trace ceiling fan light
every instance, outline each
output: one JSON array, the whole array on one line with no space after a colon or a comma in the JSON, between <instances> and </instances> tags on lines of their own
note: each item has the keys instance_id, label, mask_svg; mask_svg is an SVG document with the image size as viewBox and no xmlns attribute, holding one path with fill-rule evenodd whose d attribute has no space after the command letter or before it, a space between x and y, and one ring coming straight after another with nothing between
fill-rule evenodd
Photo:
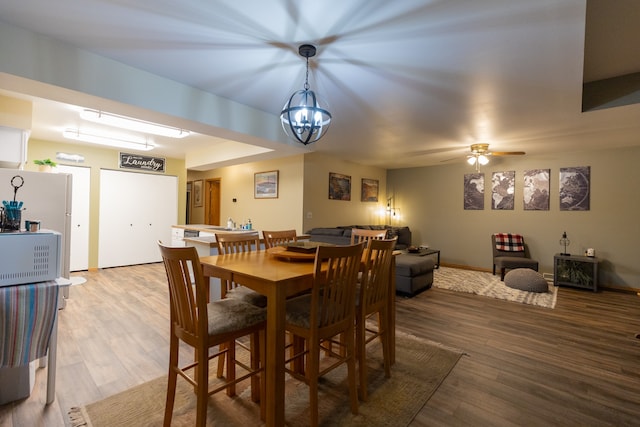
<instances>
[{"instance_id":1,"label":"ceiling fan light","mask_svg":"<svg viewBox=\"0 0 640 427\"><path fill-rule=\"evenodd\" d=\"M480 165L485 165L489 163L489 160L487 156L483 155L479 155L477 160Z\"/></svg>"},{"instance_id":2,"label":"ceiling fan light","mask_svg":"<svg viewBox=\"0 0 640 427\"><path fill-rule=\"evenodd\" d=\"M476 162L476 158L475 156L471 156L467 158L467 162L468 164L473 166L473 164L474 166Z\"/></svg>"}]
</instances>

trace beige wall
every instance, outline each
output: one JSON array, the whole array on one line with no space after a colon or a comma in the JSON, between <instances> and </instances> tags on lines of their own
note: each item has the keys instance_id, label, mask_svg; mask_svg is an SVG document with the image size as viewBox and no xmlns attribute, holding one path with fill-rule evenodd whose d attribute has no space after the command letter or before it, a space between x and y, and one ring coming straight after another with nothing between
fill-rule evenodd
<instances>
[{"instance_id":1,"label":"beige wall","mask_svg":"<svg viewBox=\"0 0 640 427\"><path fill-rule=\"evenodd\" d=\"M640 289L640 268L637 245L640 239L638 186L640 182L640 147L625 149L567 153L544 157L527 156L492 158L490 164L481 168L485 175L485 209L481 211L464 211L463 206L463 175L474 171L464 161L442 166L393 170L388 171L388 187L394 189L396 203L402 210L406 223L413 230L413 244L425 244L442 249L442 262L489 269L493 268L489 236L495 232L510 232L524 234L532 254L540 263L540 272L553 272L553 255L562 251L558 241L565 230L571 242L568 251L573 254L583 254L586 248L593 247L598 257L602 259L600 277L603 285ZM582 212L559 211L559 168L576 166L591 166L591 210ZM523 189L523 171L530 169L551 169L550 211L524 211L522 199ZM491 172L516 170L515 208L512 212L491 210Z\"/></svg>"},{"instance_id":2,"label":"beige wall","mask_svg":"<svg viewBox=\"0 0 640 427\"><path fill-rule=\"evenodd\" d=\"M221 225L226 225L227 218L231 217L238 225L250 219L255 230L265 230L296 229L297 233L302 233L303 162L303 155L298 155L276 159L226 167L204 172L188 171L188 180L219 178L221 182ZM279 191L278 198L268 199L254 199L254 173L279 170ZM204 223L204 207L198 208L193 208L191 223Z\"/></svg>"},{"instance_id":3,"label":"beige wall","mask_svg":"<svg viewBox=\"0 0 640 427\"><path fill-rule=\"evenodd\" d=\"M386 201L386 173L384 169L359 165L316 153L311 153L272 160L222 168L205 172L188 171L188 180L220 178L222 183L221 222L225 222L230 215L237 224L251 217L254 228L259 230L295 228L299 233L303 233L314 227L345 225L350 224L384 224L387 218L380 216ZM279 199L253 199L253 181L254 173L279 169ZM329 200L328 195L329 171L351 176L352 192L351 201ZM361 178L379 179L379 202L360 202ZM204 222L204 208L194 208L191 223L200 223ZM231 202L233 198L237 199L236 203Z\"/></svg>"},{"instance_id":4,"label":"beige wall","mask_svg":"<svg viewBox=\"0 0 640 427\"><path fill-rule=\"evenodd\" d=\"M58 163L74 166L91 167L90 207L89 260L89 268L97 268L98 264L99 213L100 209L99 203L100 195L100 169L106 169L119 170L119 150L83 145L55 143L30 139L28 145L28 157L25 170L37 170L37 165L33 164L33 160L50 158ZM166 175L174 175L178 177L178 206L172 207L166 207L177 209L178 221L184 224L185 217L186 195L186 172L183 160L166 158ZM64 162L56 160L56 152L65 152L71 154L79 154L85 157L84 163Z\"/></svg>"},{"instance_id":5,"label":"beige wall","mask_svg":"<svg viewBox=\"0 0 640 427\"><path fill-rule=\"evenodd\" d=\"M383 213L387 195L386 174L385 169L362 165L338 159L318 153L305 154L304 181L304 230L307 231L315 227L330 227L344 225L373 224L384 224L389 222ZM351 176L351 201L332 200L328 198L329 172ZM379 189L378 202L361 202L361 182L362 178L379 180Z\"/></svg>"}]
</instances>

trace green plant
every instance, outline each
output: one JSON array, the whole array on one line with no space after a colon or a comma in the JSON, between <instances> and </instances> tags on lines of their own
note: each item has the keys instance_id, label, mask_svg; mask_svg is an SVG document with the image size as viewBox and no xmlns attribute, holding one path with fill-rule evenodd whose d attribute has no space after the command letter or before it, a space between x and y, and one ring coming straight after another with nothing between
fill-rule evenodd
<instances>
[{"instance_id":1,"label":"green plant","mask_svg":"<svg viewBox=\"0 0 640 427\"><path fill-rule=\"evenodd\" d=\"M48 158L47 159L41 160L34 160L34 164L39 165L41 165L55 167L57 166L57 163Z\"/></svg>"}]
</instances>

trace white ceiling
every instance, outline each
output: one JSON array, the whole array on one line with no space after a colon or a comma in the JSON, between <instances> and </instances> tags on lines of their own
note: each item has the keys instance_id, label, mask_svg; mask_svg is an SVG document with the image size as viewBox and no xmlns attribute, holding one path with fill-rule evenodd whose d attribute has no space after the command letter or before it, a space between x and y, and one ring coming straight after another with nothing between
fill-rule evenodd
<instances>
[{"instance_id":1,"label":"white ceiling","mask_svg":"<svg viewBox=\"0 0 640 427\"><path fill-rule=\"evenodd\" d=\"M164 77L273 114L275 121L286 97L304 83L304 61L297 53L298 44L311 43L318 47L318 55L312 59L311 87L328 101L334 118L328 134L310 149L364 164L392 168L431 165L466 154L471 143L487 142L494 151L523 151L534 154L640 145L640 106L634 105L581 113L584 62L584 82L640 71L640 56L627 50L637 47L637 32L610 34L610 22L617 28L634 28L640 17L640 4L635 0L616 0L622 10L611 11L609 0L589 0L590 7L597 8L597 23L589 40L598 40L584 57L586 0L324 0L320 1L266 0L158 0L142 2L119 0L0 0L0 20ZM32 138L60 141L59 124L78 120L76 111L70 106L35 98ZM212 128L186 141L161 140L162 147L152 153L183 158L185 151L222 143ZM10 87L0 87L1 93L22 96Z\"/></svg>"}]
</instances>

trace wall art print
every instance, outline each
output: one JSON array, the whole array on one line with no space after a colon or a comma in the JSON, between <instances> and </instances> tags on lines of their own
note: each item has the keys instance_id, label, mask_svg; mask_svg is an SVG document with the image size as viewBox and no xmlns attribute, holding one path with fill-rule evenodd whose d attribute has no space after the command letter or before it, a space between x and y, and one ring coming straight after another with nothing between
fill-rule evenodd
<instances>
[{"instance_id":1,"label":"wall art print","mask_svg":"<svg viewBox=\"0 0 640 427\"><path fill-rule=\"evenodd\" d=\"M524 210L549 210L550 196L550 169L533 169L524 171L523 202L523 206Z\"/></svg>"},{"instance_id":2,"label":"wall art print","mask_svg":"<svg viewBox=\"0 0 640 427\"><path fill-rule=\"evenodd\" d=\"M258 199L271 198L278 198L279 180L279 173L278 169L273 171L254 173L254 198Z\"/></svg>"},{"instance_id":3,"label":"wall art print","mask_svg":"<svg viewBox=\"0 0 640 427\"><path fill-rule=\"evenodd\" d=\"M515 178L515 171L506 171L502 172L492 172L492 210L514 210Z\"/></svg>"},{"instance_id":4,"label":"wall art print","mask_svg":"<svg viewBox=\"0 0 640 427\"><path fill-rule=\"evenodd\" d=\"M484 210L484 173L464 174L464 210Z\"/></svg>"},{"instance_id":5,"label":"wall art print","mask_svg":"<svg viewBox=\"0 0 640 427\"><path fill-rule=\"evenodd\" d=\"M193 197L193 206L196 207L202 207L203 205L203 180L195 180L197 181L193 181L192 193Z\"/></svg>"},{"instance_id":6,"label":"wall art print","mask_svg":"<svg viewBox=\"0 0 640 427\"><path fill-rule=\"evenodd\" d=\"M560 168L559 185L560 211L586 211L590 210L590 166L576 167Z\"/></svg>"},{"instance_id":7,"label":"wall art print","mask_svg":"<svg viewBox=\"0 0 640 427\"><path fill-rule=\"evenodd\" d=\"M329 172L329 199L336 200L351 201L351 176L335 173Z\"/></svg>"},{"instance_id":8,"label":"wall art print","mask_svg":"<svg viewBox=\"0 0 640 427\"><path fill-rule=\"evenodd\" d=\"M379 180L373 179L369 179L363 178L361 185L361 202L378 202Z\"/></svg>"}]
</instances>

